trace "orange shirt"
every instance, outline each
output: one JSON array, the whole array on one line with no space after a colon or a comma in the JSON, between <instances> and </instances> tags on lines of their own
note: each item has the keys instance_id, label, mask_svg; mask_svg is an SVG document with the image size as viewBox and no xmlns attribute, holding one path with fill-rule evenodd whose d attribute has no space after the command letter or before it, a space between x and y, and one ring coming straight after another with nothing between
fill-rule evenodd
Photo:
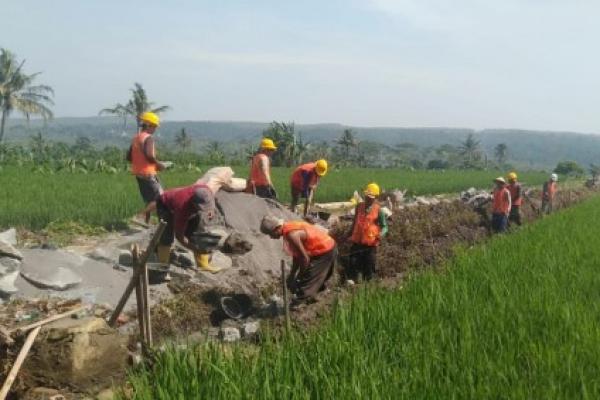
<instances>
[{"instance_id":1,"label":"orange shirt","mask_svg":"<svg viewBox=\"0 0 600 400\"><path fill-rule=\"evenodd\" d=\"M319 181L319 177L316 173L315 168L316 163L307 163L302 165L301 165L295 169L291 177L291 185L294 190L303 193L306 197L309 187L313 187L317 186Z\"/></svg>"},{"instance_id":2,"label":"orange shirt","mask_svg":"<svg viewBox=\"0 0 600 400\"><path fill-rule=\"evenodd\" d=\"M291 254L294 258L298 258L302 256L289 241L289 234L294 231L301 230L305 231L306 237L302 243L306 251L310 257L316 257L324 254L330 251L335 247L335 240L323 230L313 225L303 221L288 221L283 224L282 233L284 240L284 245L287 252Z\"/></svg>"},{"instance_id":3,"label":"orange shirt","mask_svg":"<svg viewBox=\"0 0 600 400\"><path fill-rule=\"evenodd\" d=\"M253 156L251 165L250 176L251 181L253 182L255 186L267 186L270 184L265 173L262 168L263 163L266 163L267 172L270 167L270 161L268 156L262 153L258 153Z\"/></svg>"},{"instance_id":4,"label":"orange shirt","mask_svg":"<svg viewBox=\"0 0 600 400\"><path fill-rule=\"evenodd\" d=\"M493 193L493 213L498 214L504 214L508 215L511 207L511 203L510 192L505 186L501 188L496 188Z\"/></svg>"},{"instance_id":5,"label":"orange shirt","mask_svg":"<svg viewBox=\"0 0 600 400\"><path fill-rule=\"evenodd\" d=\"M134 175L145 176L151 176L156 175L158 170L156 164L148 160L144 151L144 145L146 140L151 136L148 132L141 131L133 138L131 146L131 170Z\"/></svg>"}]
</instances>

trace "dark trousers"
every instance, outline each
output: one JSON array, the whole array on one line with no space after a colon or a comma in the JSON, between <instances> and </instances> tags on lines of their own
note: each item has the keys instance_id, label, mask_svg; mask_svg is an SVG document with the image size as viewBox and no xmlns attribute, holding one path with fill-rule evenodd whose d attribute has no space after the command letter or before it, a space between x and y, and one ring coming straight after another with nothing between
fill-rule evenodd
<instances>
[{"instance_id":1,"label":"dark trousers","mask_svg":"<svg viewBox=\"0 0 600 400\"><path fill-rule=\"evenodd\" d=\"M357 281L360 274L364 280L369 281L375 276L376 270L376 258L377 246L370 246L354 243L350 249L349 264L347 269L345 272L347 279Z\"/></svg>"},{"instance_id":2,"label":"dark trousers","mask_svg":"<svg viewBox=\"0 0 600 400\"><path fill-rule=\"evenodd\" d=\"M264 186L255 186L255 188L254 188L256 196L263 198L275 199L277 198L277 194L275 190L272 186L266 185Z\"/></svg>"},{"instance_id":3,"label":"dark trousers","mask_svg":"<svg viewBox=\"0 0 600 400\"><path fill-rule=\"evenodd\" d=\"M291 205L290 207L292 211L295 211L295 209L299 202L301 198L306 198L302 192L297 190L293 187L291 189Z\"/></svg>"},{"instance_id":4,"label":"dark trousers","mask_svg":"<svg viewBox=\"0 0 600 400\"><path fill-rule=\"evenodd\" d=\"M309 266L303 269L295 275L295 273L298 269L296 260L294 260L293 272L290 276L290 281L287 282L289 287L296 295L297 300L305 300L313 297L319 292L326 288L326 283L331 277L334 270L338 252L336 245L332 250L317 257L312 258Z\"/></svg>"},{"instance_id":5,"label":"dark trousers","mask_svg":"<svg viewBox=\"0 0 600 400\"><path fill-rule=\"evenodd\" d=\"M542 201L541 212L544 214L549 214L552 212L553 208L552 200L547 199L543 199Z\"/></svg>"},{"instance_id":6,"label":"dark trousers","mask_svg":"<svg viewBox=\"0 0 600 400\"><path fill-rule=\"evenodd\" d=\"M501 214L496 213L492 214L492 228L494 232L498 233L502 233L506 232L507 227L508 223L508 218L505 214Z\"/></svg>"},{"instance_id":7,"label":"dark trousers","mask_svg":"<svg viewBox=\"0 0 600 400\"><path fill-rule=\"evenodd\" d=\"M509 218L509 223L514 223L519 226L521 226L522 222L520 208L520 206L512 206L510 211Z\"/></svg>"},{"instance_id":8,"label":"dark trousers","mask_svg":"<svg viewBox=\"0 0 600 400\"><path fill-rule=\"evenodd\" d=\"M145 204L155 201L158 197L163 192L161 184L157 175L145 177L141 176L136 176L136 180L138 184L139 190Z\"/></svg>"},{"instance_id":9,"label":"dark trousers","mask_svg":"<svg viewBox=\"0 0 600 400\"><path fill-rule=\"evenodd\" d=\"M160 244L165 246L169 246L173 244L175 237L173 226L174 220L172 212L164 205L160 199L157 199L157 213L159 218L167 223L167 224L160 239ZM195 216L189 220L186 227L185 236L190 238L199 226L200 218L199 216Z\"/></svg>"}]
</instances>

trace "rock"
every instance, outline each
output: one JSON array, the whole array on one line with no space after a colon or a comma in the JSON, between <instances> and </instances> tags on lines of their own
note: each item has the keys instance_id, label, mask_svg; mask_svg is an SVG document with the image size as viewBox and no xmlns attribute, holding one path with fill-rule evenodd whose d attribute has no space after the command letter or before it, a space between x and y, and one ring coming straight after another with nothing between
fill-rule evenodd
<instances>
[{"instance_id":1,"label":"rock","mask_svg":"<svg viewBox=\"0 0 600 400\"><path fill-rule=\"evenodd\" d=\"M244 254L252 250L253 246L251 242L242 234L237 232L234 232L227 237L224 242L222 246L222 252L230 254Z\"/></svg>"},{"instance_id":2,"label":"rock","mask_svg":"<svg viewBox=\"0 0 600 400\"><path fill-rule=\"evenodd\" d=\"M2 274L3 267L6 271L6 273L19 269L20 265L21 265L21 261L17 259L8 257L0 257L0 277Z\"/></svg>"},{"instance_id":3,"label":"rock","mask_svg":"<svg viewBox=\"0 0 600 400\"><path fill-rule=\"evenodd\" d=\"M1 233L0 234L0 241L4 242L13 246L17 246L17 237L16 230L15 228L11 228Z\"/></svg>"},{"instance_id":4,"label":"rock","mask_svg":"<svg viewBox=\"0 0 600 400\"><path fill-rule=\"evenodd\" d=\"M8 297L18 292L18 288L14 285L19 275L19 270L14 271L6 274L0 277L0 297Z\"/></svg>"},{"instance_id":5,"label":"rock","mask_svg":"<svg viewBox=\"0 0 600 400\"><path fill-rule=\"evenodd\" d=\"M247 321L249 322L245 322L242 326L242 334L244 338L250 338L256 336L260 328L260 322L258 321Z\"/></svg>"},{"instance_id":6,"label":"rock","mask_svg":"<svg viewBox=\"0 0 600 400\"><path fill-rule=\"evenodd\" d=\"M118 264L125 266L132 266L133 261L131 252L126 250L120 250L118 258Z\"/></svg>"},{"instance_id":7,"label":"rock","mask_svg":"<svg viewBox=\"0 0 600 400\"><path fill-rule=\"evenodd\" d=\"M185 251L187 252L183 252L177 253L176 259L176 263L179 264L180 267L185 268L192 268L195 266L195 262L194 258L193 253Z\"/></svg>"},{"instance_id":8,"label":"rock","mask_svg":"<svg viewBox=\"0 0 600 400\"><path fill-rule=\"evenodd\" d=\"M22 253L20 252L12 245L6 242L2 241L0 241L0 256L12 258L19 260L23 259Z\"/></svg>"},{"instance_id":9,"label":"rock","mask_svg":"<svg viewBox=\"0 0 600 400\"><path fill-rule=\"evenodd\" d=\"M66 398L57 390L49 388L41 387L37 387L30 390L24 395L23 400L61 400Z\"/></svg>"},{"instance_id":10,"label":"rock","mask_svg":"<svg viewBox=\"0 0 600 400\"><path fill-rule=\"evenodd\" d=\"M230 327L225 327L220 329L220 337L222 341L227 342L233 342L237 341L241 339L240 331L238 328Z\"/></svg>"},{"instance_id":11,"label":"rock","mask_svg":"<svg viewBox=\"0 0 600 400\"><path fill-rule=\"evenodd\" d=\"M39 265L34 269L30 266L24 267L21 271L21 275L34 286L44 289L51 289L59 291L63 291L77 286L81 283L82 279L79 275L72 270L64 267L50 264L46 264L44 265Z\"/></svg>"},{"instance_id":12,"label":"rock","mask_svg":"<svg viewBox=\"0 0 600 400\"><path fill-rule=\"evenodd\" d=\"M69 318L60 320L44 326L24 365L22 375L25 380L29 379L33 382L52 382L58 387L79 388L84 387L90 391L108 387L124 375L128 356L127 346L128 338L124 335L119 335L117 331L108 327L107 323L102 319L90 317L78 320Z\"/></svg>"},{"instance_id":13,"label":"rock","mask_svg":"<svg viewBox=\"0 0 600 400\"><path fill-rule=\"evenodd\" d=\"M115 397L115 395L112 389L105 389L96 395L96 400L113 400Z\"/></svg>"},{"instance_id":14,"label":"rock","mask_svg":"<svg viewBox=\"0 0 600 400\"><path fill-rule=\"evenodd\" d=\"M212 266L221 270L225 270L231 268L232 266L232 262L231 258L219 251L214 251L211 255L211 259L210 263Z\"/></svg>"}]
</instances>

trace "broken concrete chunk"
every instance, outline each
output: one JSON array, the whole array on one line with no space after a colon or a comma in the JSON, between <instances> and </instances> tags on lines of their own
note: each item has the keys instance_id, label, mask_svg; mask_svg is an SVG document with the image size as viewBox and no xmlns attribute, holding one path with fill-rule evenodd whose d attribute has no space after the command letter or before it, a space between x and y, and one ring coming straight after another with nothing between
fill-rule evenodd
<instances>
[{"instance_id":1,"label":"broken concrete chunk","mask_svg":"<svg viewBox=\"0 0 600 400\"><path fill-rule=\"evenodd\" d=\"M3 269L4 267L5 273L14 271L15 270L20 268L21 262L20 260L8 257L0 257L0 277L2 274Z\"/></svg>"},{"instance_id":2,"label":"broken concrete chunk","mask_svg":"<svg viewBox=\"0 0 600 400\"><path fill-rule=\"evenodd\" d=\"M0 234L0 241L4 242L13 246L17 246L17 239L16 230L15 228L11 228L1 233Z\"/></svg>"},{"instance_id":3,"label":"broken concrete chunk","mask_svg":"<svg viewBox=\"0 0 600 400\"><path fill-rule=\"evenodd\" d=\"M221 270L225 270L231 268L232 266L232 259L219 251L215 251L214 253L213 251L211 258L210 263L212 266Z\"/></svg>"},{"instance_id":4,"label":"broken concrete chunk","mask_svg":"<svg viewBox=\"0 0 600 400\"><path fill-rule=\"evenodd\" d=\"M246 236L238 232L234 232L226 238L222 246L223 253L238 254L244 254L252 250L253 246Z\"/></svg>"},{"instance_id":5,"label":"broken concrete chunk","mask_svg":"<svg viewBox=\"0 0 600 400\"><path fill-rule=\"evenodd\" d=\"M14 284L19 275L19 270L14 271L6 274L0 277L0 297L8 297L18 292L18 288Z\"/></svg>"},{"instance_id":6,"label":"broken concrete chunk","mask_svg":"<svg viewBox=\"0 0 600 400\"><path fill-rule=\"evenodd\" d=\"M0 256L3 256L21 260L23 259L22 253L17 250L14 246L6 242L0 240Z\"/></svg>"},{"instance_id":7,"label":"broken concrete chunk","mask_svg":"<svg viewBox=\"0 0 600 400\"><path fill-rule=\"evenodd\" d=\"M38 265L36 269L31 266L24 265L21 274L23 277L33 285L39 288L46 289L51 289L59 291L63 291L75 287L81 283L82 279L79 275L70 269L60 266L49 264L44 265Z\"/></svg>"},{"instance_id":8,"label":"broken concrete chunk","mask_svg":"<svg viewBox=\"0 0 600 400\"><path fill-rule=\"evenodd\" d=\"M126 266L132 266L133 260L131 252L126 250L121 250L119 253L118 259L118 263L121 265Z\"/></svg>"},{"instance_id":9,"label":"broken concrete chunk","mask_svg":"<svg viewBox=\"0 0 600 400\"><path fill-rule=\"evenodd\" d=\"M227 342L234 342L240 340L241 338L240 330L238 328L230 327L223 327L220 331L220 337L222 341Z\"/></svg>"}]
</instances>

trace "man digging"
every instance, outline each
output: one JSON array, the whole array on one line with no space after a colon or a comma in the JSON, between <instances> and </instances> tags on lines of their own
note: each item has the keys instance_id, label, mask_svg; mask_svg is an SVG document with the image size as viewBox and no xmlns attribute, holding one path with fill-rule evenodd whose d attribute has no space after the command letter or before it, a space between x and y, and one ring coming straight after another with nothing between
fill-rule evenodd
<instances>
[{"instance_id":1,"label":"man digging","mask_svg":"<svg viewBox=\"0 0 600 400\"><path fill-rule=\"evenodd\" d=\"M296 296L291 305L292 309L298 309L301 305L315 302L317 294L326 288L325 284L333 273L337 256L337 245L335 241L325 230L304 221L288 221L270 216L265 216L260 225L261 232L268 235L274 239L283 238L284 249L293 257L292 269L287 282L289 289Z\"/></svg>"},{"instance_id":2,"label":"man digging","mask_svg":"<svg viewBox=\"0 0 600 400\"><path fill-rule=\"evenodd\" d=\"M170 250L175 237L186 248L194 252L194 257L198 268L202 271L214 273L221 271L209 264L209 253L197 248L191 237L197 232L203 229L207 222L213 219L216 214L215 200L213 192L205 184L195 184L190 186L168 190L159 196L156 201L151 202L143 212L148 213L156 210L159 218L165 221L167 225L160 239L160 243L157 248L159 262L166 264L170 262Z\"/></svg>"}]
</instances>

